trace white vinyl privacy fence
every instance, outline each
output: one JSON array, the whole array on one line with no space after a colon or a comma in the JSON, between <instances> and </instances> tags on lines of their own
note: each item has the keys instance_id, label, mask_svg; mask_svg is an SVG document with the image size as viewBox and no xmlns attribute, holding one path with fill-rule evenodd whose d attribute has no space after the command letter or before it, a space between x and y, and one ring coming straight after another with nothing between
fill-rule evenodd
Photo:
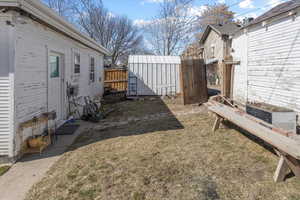
<instances>
[{"instance_id":1,"label":"white vinyl privacy fence","mask_svg":"<svg viewBox=\"0 0 300 200\"><path fill-rule=\"evenodd\" d=\"M180 68L181 60L179 56L152 56L144 55L146 56L136 55L129 56L128 69L129 73L128 80L128 95L132 96L139 95L174 95L181 92L180 85Z\"/></svg>"}]
</instances>

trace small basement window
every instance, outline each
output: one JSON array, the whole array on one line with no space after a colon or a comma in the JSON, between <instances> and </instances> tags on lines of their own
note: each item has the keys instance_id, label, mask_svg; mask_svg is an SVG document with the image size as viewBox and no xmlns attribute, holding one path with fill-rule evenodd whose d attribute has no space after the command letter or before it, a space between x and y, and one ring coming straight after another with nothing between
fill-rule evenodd
<instances>
[{"instance_id":1,"label":"small basement window","mask_svg":"<svg viewBox=\"0 0 300 200\"><path fill-rule=\"evenodd\" d=\"M74 60L74 72L75 74L79 74L80 72L80 54L79 53L75 53Z\"/></svg>"},{"instance_id":2,"label":"small basement window","mask_svg":"<svg viewBox=\"0 0 300 200\"><path fill-rule=\"evenodd\" d=\"M90 82L95 82L95 59L96 58L92 57L90 59Z\"/></svg>"}]
</instances>

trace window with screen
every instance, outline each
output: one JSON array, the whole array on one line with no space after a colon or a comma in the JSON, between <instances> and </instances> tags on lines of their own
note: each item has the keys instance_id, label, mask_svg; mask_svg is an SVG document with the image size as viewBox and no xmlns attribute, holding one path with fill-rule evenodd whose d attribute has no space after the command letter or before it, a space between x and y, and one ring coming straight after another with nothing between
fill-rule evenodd
<instances>
[{"instance_id":1,"label":"window with screen","mask_svg":"<svg viewBox=\"0 0 300 200\"><path fill-rule=\"evenodd\" d=\"M79 53L75 53L74 58L74 72L75 74L79 74L80 72L80 54Z\"/></svg>"},{"instance_id":2,"label":"window with screen","mask_svg":"<svg viewBox=\"0 0 300 200\"><path fill-rule=\"evenodd\" d=\"M95 59L96 58L92 57L90 59L90 82L95 82Z\"/></svg>"}]
</instances>

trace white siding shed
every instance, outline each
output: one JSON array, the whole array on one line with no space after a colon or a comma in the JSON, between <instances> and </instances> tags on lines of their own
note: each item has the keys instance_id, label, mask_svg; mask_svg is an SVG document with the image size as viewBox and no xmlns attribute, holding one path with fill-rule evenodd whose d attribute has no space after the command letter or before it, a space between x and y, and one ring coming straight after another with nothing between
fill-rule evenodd
<instances>
[{"instance_id":1,"label":"white siding shed","mask_svg":"<svg viewBox=\"0 0 300 200\"><path fill-rule=\"evenodd\" d=\"M180 72L181 58L178 56L163 56L141 55L129 55L128 68L129 72L128 81L128 95L139 95L143 96L160 95L158 96L167 95L172 95L180 93Z\"/></svg>"}]
</instances>

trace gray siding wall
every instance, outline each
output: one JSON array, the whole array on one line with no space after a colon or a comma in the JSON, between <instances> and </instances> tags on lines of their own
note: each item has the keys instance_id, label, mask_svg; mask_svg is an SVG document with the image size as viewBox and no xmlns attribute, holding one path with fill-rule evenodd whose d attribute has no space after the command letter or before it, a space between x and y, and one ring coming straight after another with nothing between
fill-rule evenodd
<instances>
[{"instance_id":1,"label":"gray siding wall","mask_svg":"<svg viewBox=\"0 0 300 200\"><path fill-rule=\"evenodd\" d=\"M218 58L217 59L222 61L224 54L224 43L222 39L216 32L212 30L209 34L207 38L204 43L204 59L207 60L214 58ZM211 48L212 50L212 46L216 47L215 48L215 54L213 57L212 53Z\"/></svg>"},{"instance_id":2,"label":"gray siding wall","mask_svg":"<svg viewBox=\"0 0 300 200\"><path fill-rule=\"evenodd\" d=\"M247 93L248 85L247 87L248 75L248 65L247 67L248 61L248 56L247 52L248 46L248 36L242 32L239 32L233 39L232 47L234 51L232 54L234 60L240 61L240 65L234 65L233 90L233 100L234 100L242 104L246 104L247 100Z\"/></svg>"},{"instance_id":3,"label":"gray siding wall","mask_svg":"<svg viewBox=\"0 0 300 200\"><path fill-rule=\"evenodd\" d=\"M79 86L79 96L102 96L103 92L103 78L104 74L103 55L61 34L56 32L45 26L26 17L19 18L20 23L16 24L16 51L15 96L15 106L16 114L14 124L17 131L20 123L27 121L45 112L48 112L48 84L48 57L50 52L60 53L64 56L63 63L64 63L65 79L64 91L66 91L66 82ZM19 154L21 145L32 133L31 129L26 129L21 132L16 131L14 154ZM95 59L95 82L91 84L89 80L90 64L90 58L92 55ZM79 75L74 73L74 53L80 53L80 59L81 71ZM67 100L64 94L64 116L67 117Z\"/></svg>"},{"instance_id":4,"label":"gray siding wall","mask_svg":"<svg viewBox=\"0 0 300 200\"><path fill-rule=\"evenodd\" d=\"M272 24L268 25L269 28L257 27L253 30L249 31L249 42L248 65L249 93L248 95L249 101L261 101L290 108L300 112L300 94L299 96L300 88L300 19L299 14L294 21L291 17L274 21Z\"/></svg>"}]
</instances>

